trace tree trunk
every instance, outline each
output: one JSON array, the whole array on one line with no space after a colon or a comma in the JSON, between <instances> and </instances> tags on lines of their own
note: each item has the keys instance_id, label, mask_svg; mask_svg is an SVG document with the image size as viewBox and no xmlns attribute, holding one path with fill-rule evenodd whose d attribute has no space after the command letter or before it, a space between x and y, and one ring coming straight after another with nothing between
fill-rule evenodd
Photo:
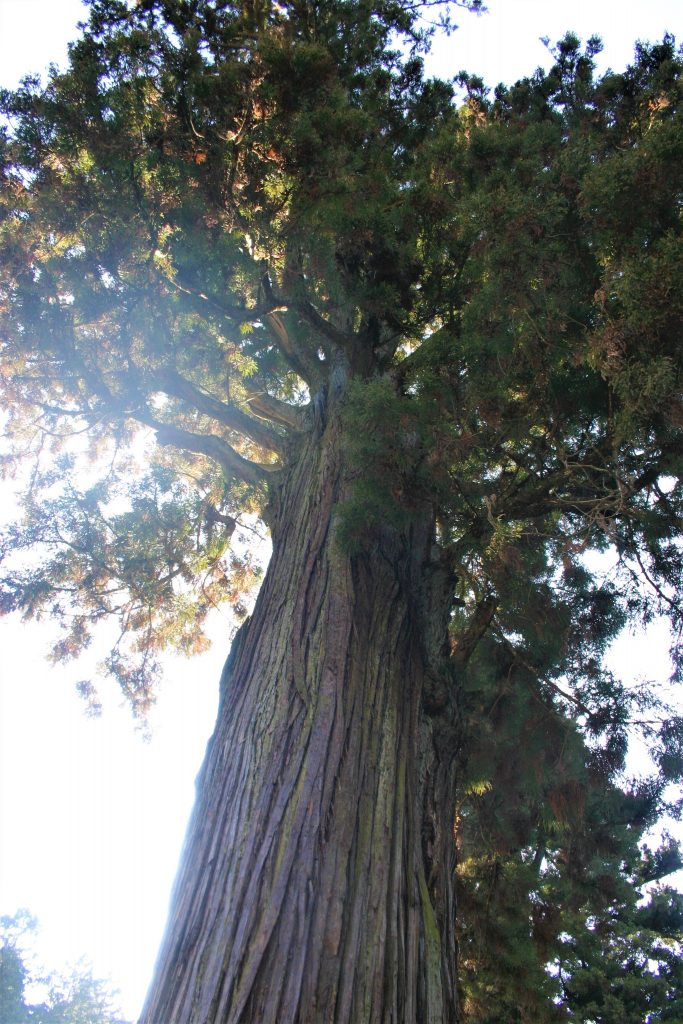
<instances>
[{"instance_id":1,"label":"tree trunk","mask_svg":"<svg viewBox=\"0 0 683 1024\"><path fill-rule=\"evenodd\" d=\"M433 522L428 510L420 510L403 532L387 529L368 539L366 554L351 556L341 550L333 535L336 506L347 490L338 422L331 422L309 442L273 498L273 556L252 616L238 634L223 674L218 721L198 783L198 799L189 830L164 941L141 1024L324 1024L442 1023L456 1020L453 882L454 856L453 727L425 713L425 687L432 689L429 648L438 647L443 624L431 611Z\"/></svg>"}]
</instances>

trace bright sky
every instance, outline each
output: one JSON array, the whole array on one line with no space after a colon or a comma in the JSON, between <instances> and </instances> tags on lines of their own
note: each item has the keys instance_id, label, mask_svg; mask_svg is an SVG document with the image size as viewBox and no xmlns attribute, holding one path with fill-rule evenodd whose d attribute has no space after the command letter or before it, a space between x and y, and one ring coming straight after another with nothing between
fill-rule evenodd
<instances>
[{"instance_id":1,"label":"bright sky","mask_svg":"<svg viewBox=\"0 0 683 1024\"><path fill-rule=\"evenodd\" d=\"M102 689L106 712L100 720L87 720L73 684L93 671L93 662L67 669L50 667L43 658L49 642L47 624L0 623L0 915L26 905L40 920L42 936L38 950L47 967L58 967L85 954L92 960L97 976L110 976L122 995L123 1010L131 1021L137 1016L149 979L165 919L169 894L192 801L194 783L215 713L218 677L227 651L230 623L218 624L214 634L223 637L203 659L168 662L161 698L152 721L153 741L144 744L112 687ZM584 38L599 33L606 44L600 66L618 69L631 59L634 41L659 39L666 29L683 38L683 1L675 0L488 0L490 13L479 18L460 12L461 30L437 47L438 72L446 76L465 69L482 75L489 85L516 79L549 62L540 37L560 38L569 28ZM79 0L0 0L0 86L13 86L25 72L43 71L50 61L61 63L84 10ZM614 662L631 677L665 678L668 668L665 633L655 628L647 639L626 637Z\"/></svg>"}]
</instances>

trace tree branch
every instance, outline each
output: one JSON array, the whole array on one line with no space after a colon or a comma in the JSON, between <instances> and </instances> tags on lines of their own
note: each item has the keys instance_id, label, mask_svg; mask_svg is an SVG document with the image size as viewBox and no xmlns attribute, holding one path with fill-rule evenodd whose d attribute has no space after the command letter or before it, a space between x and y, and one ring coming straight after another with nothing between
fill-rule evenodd
<instances>
[{"instance_id":1,"label":"tree branch","mask_svg":"<svg viewBox=\"0 0 683 1024\"><path fill-rule=\"evenodd\" d=\"M297 375L301 377L310 387L315 388L321 377L322 367L320 361L293 340L280 314L282 307L264 314L263 318L267 329L287 362Z\"/></svg>"},{"instance_id":2,"label":"tree branch","mask_svg":"<svg viewBox=\"0 0 683 1024\"><path fill-rule=\"evenodd\" d=\"M256 486L266 481L268 477L277 468L252 462L239 454L223 439L213 434L199 435L168 424L162 423L149 414L140 412L136 417L156 431L158 443L162 445L172 445L179 448L208 456L219 464L227 476L236 476L249 484Z\"/></svg>"},{"instance_id":3,"label":"tree branch","mask_svg":"<svg viewBox=\"0 0 683 1024\"><path fill-rule=\"evenodd\" d=\"M270 395L263 391L249 393L246 398L247 403L255 415L299 432L305 428L305 408L293 406Z\"/></svg>"},{"instance_id":4,"label":"tree branch","mask_svg":"<svg viewBox=\"0 0 683 1024\"><path fill-rule=\"evenodd\" d=\"M439 346L443 341L444 337L448 337L452 332L452 328L448 326L434 331L427 337L410 353L401 359L395 366L393 373L396 380L399 384L403 385L410 374L429 365L432 359L439 356Z\"/></svg>"},{"instance_id":5,"label":"tree branch","mask_svg":"<svg viewBox=\"0 0 683 1024\"><path fill-rule=\"evenodd\" d=\"M291 308L291 304L275 295L269 273L264 273L261 280L261 286L267 301L266 309L263 313L263 319L268 330L291 367L310 386L315 387L320 381L323 371L323 367L317 355L293 338L280 313Z\"/></svg>"},{"instance_id":6,"label":"tree branch","mask_svg":"<svg viewBox=\"0 0 683 1024\"><path fill-rule=\"evenodd\" d=\"M478 603L469 622L455 641L453 656L453 661L461 668L466 665L479 642L490 626L498 604L497 598L493 595L489 595Z\"/></svg>"},{"instance_id":7,"label":"tree branch","mask_svg":"<svg viewBox=\"0 0 683 1024\"><path fill-rule=\"evenodd\" d=\"M551 680L543 676L529 663L506 637L501 632L498 635L504 646L515 662L520 665L536 679L542 686L549 687L562 698L574 704L581 713L586 715L589 719L593 719L593 714L590 710L581 700L570 693L564 690Z\"/></svg>"},{"instance_id":8,"label":"tree branch","mask_svg":"<svg viewBox=\"0 0 683 1024\"><path fill-rule=\"evenodd\" d=\"M285 446L285 439L261 420L257 420L238 409L223 402L201 389L172 368L161 372L158 376L158 382L161 390L194 406L196 409L226 426L248 437L267 450L279 454L283 453ZM153 376L152 383L156 380Z\"/></svg>"},{"instance_id":9,"label":"tree branch","mask_svg":"<svg viewBox=\"0 0 683 1024\"><path fill-rule=\"evenodd\" d=\"M169 275L162 272L157 269L157 276L174 289L193 300L199 310L205 311L207 306L213 309L226 318L236 323L244 323L258 319L259 313L258 309L228 304L205 292L182 285Z\"/></svg>"},{"instance_id":10,"label":"tree branch","mask_svg":"<svg viewBox=\"0 0 683 1024\"><path fill-rule=\"evenodd\" d=\"M329 321L324 318L310 300L303 300L295 304L294 308L309 325L320 335L337 346L343 348L348 348L351 340L345 333L337 328Z\"/></svg>"}]
</instances>

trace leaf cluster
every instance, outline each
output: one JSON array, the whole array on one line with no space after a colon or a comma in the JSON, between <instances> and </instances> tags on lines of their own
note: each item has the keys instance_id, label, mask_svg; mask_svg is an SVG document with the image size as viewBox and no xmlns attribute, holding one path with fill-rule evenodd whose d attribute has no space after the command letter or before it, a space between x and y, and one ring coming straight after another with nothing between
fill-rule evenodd
<instances>
[{"instance_id":1,"label":"leaf cluster","mask_svg":"<svg viewBox=\"0 0 683 1024\"><path fill-rule=\"evenodd\" d=\"M20 910L14 915L0 918L0 1018L6 1024L124 1024L114 1006L114 995L107 984L93 977L91 968L82 962L68 973L47 975L30 965L30 942L38 923L26 910ZM44 993L40 1004L30 998L30 991Z\"/></svg>"}]
</instances>

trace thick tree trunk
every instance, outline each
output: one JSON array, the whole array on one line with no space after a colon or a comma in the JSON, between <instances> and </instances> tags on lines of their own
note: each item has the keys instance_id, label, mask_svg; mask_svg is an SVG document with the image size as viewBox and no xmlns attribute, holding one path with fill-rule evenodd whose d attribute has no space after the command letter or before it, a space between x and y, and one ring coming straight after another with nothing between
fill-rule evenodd
<instances>
[{"instance_id":1,"label":"thick tree trunk","mask_svg":"<svg viewBox=\"0 0 683 1024\"><path fill-rule=\"evenodd\" d=\"M424 714L424 691L430 676L427 633L441 630L428 623L432 524L425 509L403 533L387 530L369 540L366 554L350 557L334 540L334 513L346 486L338 427L331 423L303 452L275 498L272 559L251 619L239 632L224 673L218 722L200 778L198 797L175 890L167 933L141 1024L289 1024L443 1023L456 1020L453 878L453 742L443 721Z\"/></svg>"}]
</instances>

